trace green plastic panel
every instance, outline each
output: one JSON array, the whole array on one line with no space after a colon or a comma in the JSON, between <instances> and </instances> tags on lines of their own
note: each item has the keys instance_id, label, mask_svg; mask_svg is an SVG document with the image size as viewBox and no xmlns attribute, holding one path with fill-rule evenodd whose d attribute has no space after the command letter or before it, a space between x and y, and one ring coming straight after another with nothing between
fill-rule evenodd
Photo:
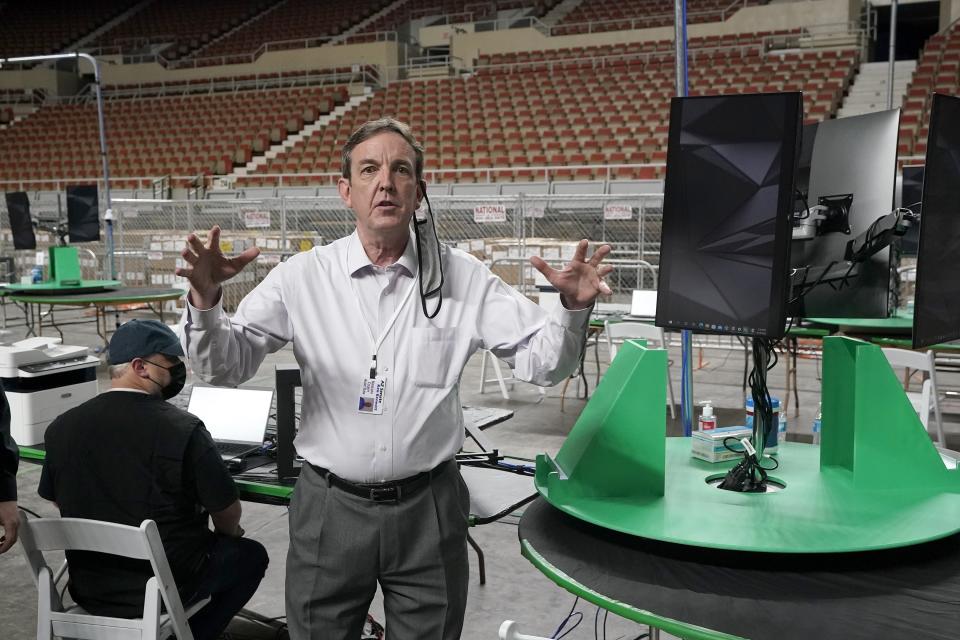
<instances>
[{"instance_id":1,"label":"green plastic panel","mask_svg":"<svg viewBox=\"0 0 960 640\"><path fill-rule=\"evenodd\" d=\"M665 359L649 357L657 353L637 347L620 353L555 459L538 456L536 487L552 505L571 515L597 525L633 535L687 545L747 551L797 553L849 552L905 546L935 539L960 531L960 472L944 465L878 346L838 336L824 339L824 383L822 447L789 442L779 445L779 468L770 473L786 485L785 490L763 494L743 494L719 490L706 481L726 472L735 462L713 464L690 457L690 438L664 438L664 391ZM650 477L662 468L662 478Z\"/></svg>"},{"instance_id":2,"label":"green plastic panel","mask_svg":"<svg viewBox=\"0 0 960 640\"><path fill-rule=\"evenodd\" d=\"M48 248L49 258L49 280L57 283L61 286L77 286L81 283L82 277L78 251L75 246L52 246Z\"/></svg>"},{"instance_id":3,"label":"green plastic panel","mask_svg":"<svg viewBox=\"0 0 960 640\"><path fill-rule=\"evenodd\" d=\"M663 349L649 350L636 341L628 340L623 345L554 460L542 455L537 459L537 479L543 493L551 495L560 501L581 496L608 498L660 498L664 491L664 446L666 399L666 353Z\"/></svg>"}]
</instances>

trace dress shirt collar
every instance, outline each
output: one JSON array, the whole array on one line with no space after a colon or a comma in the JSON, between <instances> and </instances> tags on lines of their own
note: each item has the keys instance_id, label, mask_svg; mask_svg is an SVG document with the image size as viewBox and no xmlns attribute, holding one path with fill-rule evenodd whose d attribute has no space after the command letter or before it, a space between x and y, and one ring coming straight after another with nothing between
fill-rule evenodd
<instances>
[{"instance_id":1,"label":"dress shirt collar","mask_svg":"<svg viewBox=\"0 0 960 640\"><path fill-rule=\"evenodd\" d=\"M363 247L356 230L348 238L347 253L347 262L348 272L353 276L366 267L374 267ZM416 273L417 260L415 248L416 240L411 232L408 238L407 244L403 254L395 264L405 269L410 276Z\"/></svg>"}]
</instances>

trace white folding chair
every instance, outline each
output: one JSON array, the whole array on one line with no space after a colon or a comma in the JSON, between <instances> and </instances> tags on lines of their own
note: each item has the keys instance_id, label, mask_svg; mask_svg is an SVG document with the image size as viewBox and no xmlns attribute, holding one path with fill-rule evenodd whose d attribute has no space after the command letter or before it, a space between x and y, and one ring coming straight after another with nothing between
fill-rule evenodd
<instances>
[{"instance_id":1,"label":"white folding chair","mask_svg":"<svg viewBox=\"0 0 960 640\"><path fill-rule=\"evenodd\" d=\"M892 367L904 367L907 372L905 383L906 395L917 412L925 430L928 428L930 411L933 410L937 429L937 441L940 446L945 446L945 442L935 370L935 360L933 351L920 352L893 348L882 348L883 353ZM912 370L924 372L924 379L920 392L909 392L909 378Z\"/></svg>"},{"instance_id":2,"label":"white folding chair","mask_svg":"<svg viewBox=\"0 0 960 640\"><path fill-rule=\"evenodd\" d=\"M514 389L514 384L517 380L511 371L508 377L504 376L499 359L489 350L480 350L481 360L479 394L485 393L487 384L497 383L500 389L501 395L505 400L509 400L508 383L510 389ZM486 377L487 364L488 359L494 372L494 377L490 378ZM537 386L541 398L545 397L546 391L543 387Z\"/></svg>"},{"instance_id":3,"label":"white folding chair","mask_svg":"<svg viewBox=\"0 0 960 640\"><path fill-rule=\"evenodd\" d=\"M73 518L56 518L30 519L21 510L19 534L31 573L38 589L37 640L50 640L55 637L75 638L82 640L160 640L175 635L178 640L194 640L186 620L209 602L209 598L198 601L185 611L166 558L156 523L145 519L139 528L102 521ZM77 605L66 610L54 585L63 572L63 566L55 578L46 562L43 552L61 550L90 551L149 561L154 574L146 584L142 618L130 619L91 615ZM161 615L161 602L167 611Z\"/></svg>"},{"instance_id":4,"label":"white folding chair","mask_svg":"<svg viewBox=\"0 0 960 640\"><path fill-rule=\"evenodd\" d=\"M607 321L603 324L609 350L609 356L611 363L616 355L618 346L626 339L645 339L648 347L667 349L668 345L666 341L664 329L642 322L624 321L612 323ZM669 393L671 418L676 418L674 391L670 374L670 362L668 358L667 384Z\"/></svg>"},{"instance_id":5,"label":"white folding chair","mask_svg":"<svg viewBox=\"0 0 960 640\"><path fill-rule=\"evenodd\" d=\"M511 372L510 377L504 377L498 358L489 350L484 349L480 351L481 357L480 382L479 393L484 394L486 385L496 382L499 386L501 394L504 399L509 400L510 398L507 388L507 382L511 383L509 388L513 388L513 384L515 380ZM487 378L486 373L488 358L495 374L493 378Z\"/></svg>"}]
</instances>

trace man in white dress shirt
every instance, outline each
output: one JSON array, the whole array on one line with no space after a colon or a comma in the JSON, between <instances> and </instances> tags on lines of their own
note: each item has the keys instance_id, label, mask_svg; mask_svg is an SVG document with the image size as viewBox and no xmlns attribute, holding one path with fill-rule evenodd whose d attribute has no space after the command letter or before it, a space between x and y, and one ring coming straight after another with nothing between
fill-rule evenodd
<instances>
[{"instance_id":1,"label":"man in white dress shirt","mask_svg":"<svg viewBox=\"0 0 960 640\"><path fill-rule=\"evenodd\" d=\"M458 384L465 364L477 349L488 349L511 365L517 378L542 385L555 385L576 369L595 297L610 290L602 279L612 268L600 263L610 250L605 244L586 260L587 240L582 240L571 263L558 272L537 257L530 260L560 292L562 304L548 314L463 251L423 241L411 231L411 220L424 194L423 151L407 126L389 118L363 124L345 144L339 192L356 216L356 231L348 237L297 255L274 268L240 304L232 320L221 310L221 285L257 256L256 248L228 260L219 250L219 228L212 228L205 245L192 233L182 254L189 266L176 270L192 284L184 319L184 344L194 370L204 381L233 386L254 376L265 356L291 342L300 367L304 394L296 450L307 462L297 483L289 513L290 546L287 559L286 612L292 639L357 639L378 582L383 590L387 629L392 640L449 640L460 637L468 586L467 531L470 497L453 459L465 439ZM417 278L432 265L442 265L442 286L435 294Z\"/></svg>"}]
</instances>

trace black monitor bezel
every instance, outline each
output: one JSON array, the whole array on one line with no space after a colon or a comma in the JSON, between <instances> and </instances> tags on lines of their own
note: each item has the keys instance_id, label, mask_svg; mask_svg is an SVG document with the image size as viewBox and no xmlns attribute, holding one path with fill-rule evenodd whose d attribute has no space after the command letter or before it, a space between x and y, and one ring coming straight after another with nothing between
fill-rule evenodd
<instances>
[{"instance_id":1,"label":"black monitor bezel","mask_svg":"<svg viewBox=\"0 0 960 640\"><path fill-rule=\"evenodd\" d=\"M918 247L916 281L913 322L912 327L912 349L919 349L953 340L960 339L960 322L957 323L956 328L952 333L933 337L923 337L918 330L923 314L918 312L924 308L925 294L925 289L921 287L925 257L924 242L925 232L922 212L921 217ZM928 187L928 181L932 173L929 169L931 156L935 148L933 143L936 139L940 124L939 112L942 108L941 104L946 101L956 101L960 104L960 97L934 93L932 97L929 124L927 150L925 156L923 186L921 192L921 211L930 211L924 202Z\"/></svg>"},{"instance_id":2,"label":"black monitor bezel","mask_svg":"<svg viewBox=\"0 0 960 640\"><path fill-rule=\"evenodd\" d=\"M685 329L700 333L727 335L774 339L781 338L786 334L787 304L789 292L790 251L792 238L792 222L795 198L796 172L799 159L803 112L801 92L768 92L749 94L734 94L715 96L675 97L671 98L669 140L679 140L682 108L685 101L758 98L775 95L794 97L786 104L784 128L784 147L781 154L782 162L791 164L782 170L779 188L775 237L779 239L775 244L771 270L774 275L771 279L770 310L767 317L771 319L764 333L748 330L743 331L679 326L675 324L661 324L660 320L668 295L658 295L656 326L674 330ZM668 145L667 164L668 168L665 177L663 210L666 211L678 188L676 174L669 171L669 165L678 166L681 151L678 144ZM669 281L670 261L663 261L662 244L658 276L658 290L663 291L661 283ZM664 215L661 239L666 235L666 226L673 223ZM794 136L787 135L791 119L794 124Z\"/></svg>"}]
</instances>

